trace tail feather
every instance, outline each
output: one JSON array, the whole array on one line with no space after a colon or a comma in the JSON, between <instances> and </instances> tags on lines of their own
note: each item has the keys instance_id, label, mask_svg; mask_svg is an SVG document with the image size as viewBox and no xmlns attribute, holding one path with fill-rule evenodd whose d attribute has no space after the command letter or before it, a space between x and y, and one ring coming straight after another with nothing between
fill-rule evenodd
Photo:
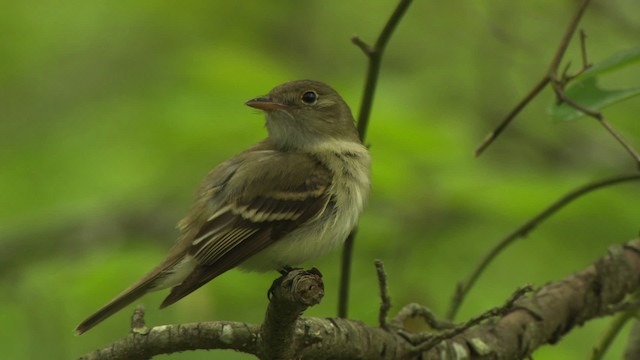
<instances>
[{"instance_id":1,"label":"tail feather","mask_svg":"<svg viewBox=\"0 0 640 360\"><path fill-rule=\"evenodd\" d=\"M151 290L150 282L142 282L131 288L126 290L80 323L75 330L77 335L84 333L115 313L138 299Z\"/></svg>"},{"instance_id":2,"label":"tail feather","mask_svg":"<svg viewBox=\"0 0 640 360\"><path fill-rule=\"evenodd\" d=\"M84 333L115 313L138 299L147 293L151 291L159 290L179 284L192 270L195 265L192 261L192 257L181 257L178 253L167 258L136 283L132 285L124 291L79 324L76 328L77 335Z\"/></svg>"}]
</instances>

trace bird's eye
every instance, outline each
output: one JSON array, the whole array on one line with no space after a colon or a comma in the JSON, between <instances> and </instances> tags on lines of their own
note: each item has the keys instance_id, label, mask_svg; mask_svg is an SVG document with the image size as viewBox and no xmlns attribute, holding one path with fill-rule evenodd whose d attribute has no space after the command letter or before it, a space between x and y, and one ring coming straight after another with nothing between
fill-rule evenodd
<instances>
[{"instance_id":1,"label":"bird's eye","mask_svg":"<svg viewBox=\"0 0 640 360\"><path fill-rule=\"evenodd\" d=\"M312 105L317 102L318 96L318 94L314 91L308 91L304 93L301 98L304 103L307 104Z\"/></svg>"}]
</instances>

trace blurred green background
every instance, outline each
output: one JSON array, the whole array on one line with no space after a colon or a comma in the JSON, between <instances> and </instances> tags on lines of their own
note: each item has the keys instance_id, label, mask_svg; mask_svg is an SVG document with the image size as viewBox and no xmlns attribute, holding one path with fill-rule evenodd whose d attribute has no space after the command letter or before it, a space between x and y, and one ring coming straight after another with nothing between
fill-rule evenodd
<instances>
[{"instance_id":1,"label":"blurred green background","mask_svg":"<svg viewBox=\"0 0 640 360\"><path fill-rule=\"evenodd\" d=\"M67 359L103 346L127 333L131 306L79 338L71 332L77 323L159 262L177 235L174 225L187 210L197 185L211 167L264 137L263 116L242 103L280 83L301 78L321 79L338 89L357 114L365 71L366 59L349 40L355 34L372 43L396 3L379 0L304 2L224 1L140 2L32 0L25 2L5 2L0 17L0 203L0 357L7 359ZM475 159L471 152L506 113L541 78L578 1L521 2L498 0L487 3L415 1L387 47L367 140L373 157L373 189L356 244L350 317L375 325L379 303L373 259L385 261L395 311L408 302L420 302L443 315L455 286L494 243L570 189L605 176L635 170L632 160L602 127L591 119L554 124L545 113L554 96L548 91L535 101L482 157ZM482 277L457 317L460 321L502 302L515 288L526 283L540 285L583 268L607 251L607 244L624 242L638 235L640 185L632 183L599 191L579 200L507 250ZM267 289L276 275L231 271L164 311L156 310L166 292L145 296L148 325L211 320L262 321ZM595 62L638 44L640 2L633 0L595 1L581 24L587 32L590 59ZM584 358L609 320L604 318L576 329L557 345L542 348L534 354L537 360ZM326 298L307 315L328 317L336 315L339 251L312 263L325 274ZM640 148L639 102L636 98L605 111L612 124L635 146ZM638 68L607 76L603 84L613 88L640 84ZM173 359L246 359L250 356L224 351L159 356ZM619 359L626 339L621 337L607 358ZM579 64L579 49L573 44L567 56Z\"/></svg>"}]
</instances>

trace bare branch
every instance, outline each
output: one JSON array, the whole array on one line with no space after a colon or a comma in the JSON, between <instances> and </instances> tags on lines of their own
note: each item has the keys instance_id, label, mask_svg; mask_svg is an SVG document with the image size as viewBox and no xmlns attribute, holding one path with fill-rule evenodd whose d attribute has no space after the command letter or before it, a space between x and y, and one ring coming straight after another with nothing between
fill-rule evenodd
<instances>
[{"instance_id":1,"label":"bare branch","mask_svg":"<svg viewBox=\"0 0 640 360\"><path fill-rule=\"evenodd\" d=\"M575 14L563 36L552 60L549 66L547 73L549 77L553 77L558 71L558 69L566 51L575 31L591 0L583 0L579 6Z\"/></svg>"},{"instance_id":2,"label":"bare branch","mask_svg":"<svg viewBox=\"0 0 640 360\"><path fill-rule=\"evenodd\" d=\"M509 113L493 131L487 135L480 145L475 151L475 157L480 156L488 146L492 144L495 139L501 134L516 116L548 85L550 80L545 75L534 87Z\"/></svg>"},{"instance_id":3,"label":"bare branch","mask_svg":"<svg viewBox=\"0 0 640 360\"><path fill-rule=\"evenodd\" d=\"M361 104L357 123L360 136L363 141L366 137L366 133L373 101L383 53L390 38L412 1L413 0L400 0L400 1L379 35L373 47L367 44L357 36L352 38L352 42L360 48L369 59L366 81Z\"/></svg>"},{"instance_id":4,"label":"bare branch","mask_svg":"<svg viewBox=\"0 0 640 360\"><path fill-rule=\"evenodd\" d=\"M509 113L500 123L483 141L480 146L476 149L475 154L477 156L481 155L505 129L523 108L545 88L553 79L557 78L558 69L572 37L584 13L591 0L583 0L576 12L566 31L563 35L553 58L545 74L542 78L524 98Z\"/></svg>"},{"instance_id":5,"label":"bare branch","mask_svg":"<svg viewBox=\"0 0 640 360\"><path fill-rule=\"evenodd\" d=\"M586 40L587 36L585 31L581 29L580 34L580 43L581 47L582 63L582 68L585 69L589 68L591 66L588 61L586 45Z\"/></svg>"},{"instance_id":6,"label":"bare branch","mask_svg":"<svg viewBox=\"0 0 640 360\"><path fill-rule=\"evenodd\" d=\"M394 11L385 25L378 37L373 48L357 36L352 38L352 42L361 49L368 59L368 66L363 95L357 122L357 127L361 140L365 141L372 106L383 53L390 38L412 1L413 0L400 0ZM348 291L351 268L351 264L355 238L356 233L354 229L350 235L346 239L342 254L341 275L340 292L338 298L338 316L344 318L348 316Z\"/></svg>"},{"instance_id":7,"label":"bare branch","mask_svg":"<svg viewBox=\"0 0 640 360\"><path fill-rule=\"evenodd\" d=\"M260 331L261 339L259 348L260 348L261 359L292 359L294 355L294 335L297 320L306 309L319 303L324 295L324 287L320 273L316 268L307 271L300 269L295 269L275 281L270 291L271 296L265 319Z\"/></svg>"},{"instance_id":8,"label":"bare branch","mask_svg":"<svg viewBox=\"0 0 640 360\"><path fill-rule=\"evenodd\" d=\"M381 303L379 311L379 326L382 328L387 329L387 319L388 313L391 307L391 299L388 293L387 276L384 269L384 265L382 260L378 259L375 261L375 265L378 279Z\"/></svg>"},{"instance_id":9,"label":"bare branch","mask_svg":"<svg viewBox=\"0 0 640 360\"><path fill-rule=\"evenodd\" d=\"M360 48L367 56L370 56L374 49L373 49L363 40L359 37L358 36L354 36L351 40L353 44L354 44Z\"/></svg>"},{"instance_id":10,"label":"bare branch","mask_svg":"<svg viewBox=\"0 0 640 360\"><path fill-rule=\"evenodd\" d=\"M568 98L564 92L564 90L560 84L554 82L552 84L554 90L560 101L565 103L588 116L598 120L605 128L625 149L632 157L636 163L637 168L640 169L640 155L609 123L600 112L589 109L576 102L572 99Z\"/></svg>"},{"instance_id":11,"label":"bare branch","mask_svg":"<svg viewBox=\"0 0 640 360\"><path fill-rule=\"evenodd\" d=\"M585 269L558 281L547 284L529 296L522 298L520 291L506 302L499 319L483 322L437 344L431 350L420 353L423 360L442 359L455 351L458 357L504 359L524 358L544 344L557 342L561 336L589 320L609 314L611 310L617 308L623 299L640 288L640 240L635 240L623 246L618 245L611 247L609 254ZM207 322L194 324L156 326L145 335L133 333L110 345L85 356L80 359L146 359L154 355L199 349L230 349L260 356L261 329L256 325L233 322ZM292 350L299 359L365 359L372 358L385 360L410 358L418 349L399 334L376 327L370 327L358 321L343 319L300 318L296 322ZM479 320L470 320L476 322L482 322L495 312ZM406 312L407 306L401 312Z\"/></svg>"},{"instance_id":12,"label":"bare branch","mask_svg":"<svg viewBox=\"0 0 640 360\"><path fill-rule=\"evenodd\" d=\"M354 245L354 240L357 233L357 227L355 227L348 236L343 247L343 250L341 260L341 267L338 300L338 317L346 318L348 314L349 288L352 261L352 257Z\"/></svg>"},{"instance_id":13,"label":"bare branch","mask_svg":"<svg viewBox=\"0 0 640 360\"><path fill-rule=\"evenodd\" d=\"M147 334L139 334L133 333L107 346L79 358L79 360L117 360L128 359L133 360L148 359L156 355L193 350L218 349L231 349L256 355L258 350L257 343L259 332L259 326L251 324L235 322L220 322L195 323L174 325L164 325L151 328Z\"/></svg>"},{"instance_id":14,"label":"bare branch","mask_svg":"<svg viewBox=\"0 0 640 360\"><path fill-rule=\"evenodd\" d=\"M564 335L571 331L573 327L581 325L587 321L608 314L611 307L619 303L629 294L636 291L640 285L640 240L634 240L623 246L612 246L608 255L598 260L595 264L560 281L549 283L528 297L515 301L513 310L495 322L484 324L470 329L461 335L438 345L427 354L431 355L436 351L443 352L454 347L459 359L473 354L481 358L502 359L516 359L526 358L537 348L546 343L556 343ZM436 356L430 357L423 355L423 359L436 359Z\"/></svg>"},{"instance_id":15,"label":"bare branch","mask_svg":"<svg viewBox=\"0 0 640 360\"><path fill-rule=\"evenodd\" d=\"M470 328L488 319L508 314L513 309L515 302L524 296L527 292L531 292L533 289L531 285L527 285L518 289L510 296L503 306L490 309L482 314L463 323L446 330L436 335L426 333L412 334L411 338L413 344L418 344L413 350L412 352L417 353L428 351L443 341L450 339L464 332Z\"/></svg>"},{"instance_id":16,"label":"bare branch","mask_svg":"<svg viewBox=\"0 0 640 360\"><path fill-rule=\"evenodd\" d=\"M393 319L391 323L394 328L401 329L405 329L405 320L419 318L423 320L432 328L436 330L443 330L451 328L455 326L451 322L439 320L435 314L428 308L422 305L415 303L409 303L402 308Z\"/></svg>"},{"instance_id":17,"label":"bare branch","mask_svg":"<svg viewBox=\"0 0 640 360\"><path fill-rule=\"evenodd\" d=\"M449 309L446 318L450 320L454 319L464 299L479 277L488 266L505 248L516 240L527 235L545 220L576 199L584 195L601 188L629 181L635 181L640 180L640 175L636 174L632 174L609 178L588 184L573 190L562 197L547 208L500 241L487 253L478 266L474 269L466 280L458 284Z\"/></svg>"}]
</instances>

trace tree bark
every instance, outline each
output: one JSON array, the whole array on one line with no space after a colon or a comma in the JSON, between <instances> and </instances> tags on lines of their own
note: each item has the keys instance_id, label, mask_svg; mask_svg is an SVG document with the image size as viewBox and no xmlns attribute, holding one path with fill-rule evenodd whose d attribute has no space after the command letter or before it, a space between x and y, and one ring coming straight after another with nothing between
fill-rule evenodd
<instances>
[{"instance_id":1,"label":"tree bark","mask_svg":"<svg viewBox=\"0 0 640 360\"><path fill-rule=\"evenodd\" d=\"M561 280L547 284L531 294L516 301L513 306L505 315L474 327L429 349L422 349L419 344L411 344L398 328L383 329L366 325L358 321L343 319L301 318L296 320L292 331L285 332L290 338L283 358L308 359L400 359L418 358L427 359L459 358L476 359L518 359L527 357L540 346L557 342L577 325L581 325L592 319L612 314L625 309L624 297L640 288L640 239L625 244L611 246L608 254L590 266ZM264 333L258 325L234 322L206 322L192 324L159 326L153 328L146 334L133 333L109 346L86 355L80 359L147 359L155 355L198 349L232 349L262 357L261 344L269 344L262 338ZM277 286L290 286L283 291L309 291L309 286L296 287L283 281Z\"/></svg>"}]
</instances>

